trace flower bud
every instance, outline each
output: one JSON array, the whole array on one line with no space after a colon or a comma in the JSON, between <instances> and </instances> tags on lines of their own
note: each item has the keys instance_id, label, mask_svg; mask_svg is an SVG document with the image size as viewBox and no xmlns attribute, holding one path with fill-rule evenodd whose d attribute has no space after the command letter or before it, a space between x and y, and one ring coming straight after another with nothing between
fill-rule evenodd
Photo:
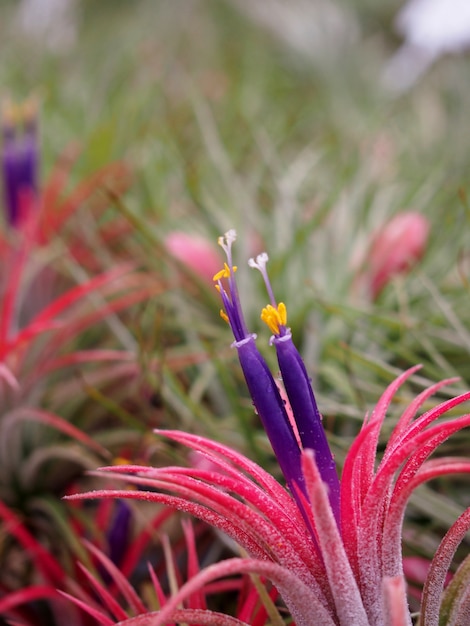
<instances>
[{"instance_id":1,"label":"flower bud","mask_svg":"<svg viewBox=\"0 0 470 626\"><path fill-rule=\"evenodd\" d=\"M418 212L408 211L396 215L376 233L372 240L367 259L365 273L367 277L368 289L371 297L374 301L394 276L408 272L414 267L424 254L428 239L430 227L428 219Z\"/></svg>"},{"instance_id":2,"label":"flower bud","mask_svg":"<svg viewBox=\"0 0 470 626\"><path fill-rule=\"evenodd\" d=\"M207 240L198 235L194 235L179 231L173 231L168 234L165 239L165 246L169 253L176 259L189 268L204 281L212 285L212 279L214 274L218 271L220 264L220 260L218 252Z\"/></svg>"}]
</instances>

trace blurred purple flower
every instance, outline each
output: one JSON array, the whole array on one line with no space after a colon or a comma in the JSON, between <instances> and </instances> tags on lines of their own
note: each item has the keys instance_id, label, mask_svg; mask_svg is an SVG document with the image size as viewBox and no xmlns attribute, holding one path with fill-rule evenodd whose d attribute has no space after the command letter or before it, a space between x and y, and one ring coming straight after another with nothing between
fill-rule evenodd
<instances>
[{"instance_id":1,"label":"blurred purple flower","mask_svg":"<svg viewBox=\"0 0 470 626\"><path fill-rule=\"evenodd\" d=\"M115 565L119 566L128 549L131 538L132 514L129 505L123 500L117 500L116 506L111 524L106 533L106 536L109 548L109 558Z\"/></svg>"},{"instance_id":2,"label":"blurred purple flower","mask_svg":"<svg viewBox=\"0 0 470 626\"><path fill-rule=\"evenodd\" d=\"M38 197L39 159L39 154L37 124L37 108L34 101L29 101L21 107L10 105L4 107L1 120L3 141L2 146L2 181L4 192L4 207L6 220L10 225L15 226L25 217Z\"/></svg>"}]
</instances>

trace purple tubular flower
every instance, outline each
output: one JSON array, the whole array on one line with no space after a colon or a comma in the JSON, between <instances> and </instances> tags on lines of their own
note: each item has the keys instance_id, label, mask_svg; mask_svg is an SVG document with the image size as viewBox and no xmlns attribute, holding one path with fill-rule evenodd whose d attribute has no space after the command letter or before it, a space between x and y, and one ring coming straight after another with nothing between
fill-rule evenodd
<instances>
[{"instance_id":1,"label":"purple tubular flower","mask_svg":"<svg viewBox=\"0 0 470 626\"><path fill-rule=\"evenodd\" d=\"M125 500L118 500L116 503L116 510L111 525L106 534L109 547L109 556L111 560L115 565L119 566L129 546L131 533L132 516L130 507Z\"/></svg>"},{"instance_id":2,"label":"purple tubular flower","mask_svg":"<svg viewBox=\"0 0 470 626\"><path fill-rule=\"evenodd\" d=\"M340 484L333 455L330 450L326 435L322 425L322 419L318 409L309 378L303 360L293 343L290 333L282 336L274 337L273 342L276 349L277 357L284 386L294 415L303 449L312 449L315 453L315 459L322 481L328 485L330 503L337 522L340 512Z\"/></svg>"},{"instance_id":3,"label":"purple tubular flower","mask_svg":"<svg viewBox=\"0 0 470 626\"><path fill-rule=\"evenodd\" d=\"M292 492L296 495L295 484L305 492L304 479L301 469L300 450L293 430L286 412L285 406L268 366L256 347L253 334L244 340L232 344L237 348L239 359L246 382L255 407L267 434L284 476Z\"/></svg>"},{"instance_id":4,"label":"purple tubular flower","mask_svg":"<svg viewBox=\"0 0 470 626\"><path fill-rule=\"evenodd\" d=\"M235 231L228 231L224 238L219 238L219 243L226 253L228 262L220 272L214 276L217 288L221 296L225 311L221 311L221 315L231 326L235 339L233 345L237 350L240 363L255 408L264 427L285 478L302 511L303 507L297 491L299 487L306 496L303 474L301 468L301 452L277 385L266 363L255 344L256 335L248 333L241 308L234 274L237 268L232 264L231 247L236 237ZM228 290L223 287L222 279L227 280Z\"/></svg>"},{"instance_id":5,"label":"purple tubular flower","mask_svg":"<svg viewBox=\"0 0 470 626\"><path fill-rule=\"evenodd\" d=\"M254 260L250 258L249 265L261 272L266 285L271 304L264 308L260 318L265 322L273 333L271 344L275 346L279 366L283 382L294 417L303 449L312 449L315 454L315 460L322 480L328 487L330 503L337 522L340 515L340 484L336 469L334 458L330 450L309 377L304 363L297 349L293 343L290 329L286 326L287 320L286 306L282 303L276 303L266 268L268 257L264 252Z\"/></svg>"},{"instance_id":6,"label":"purple tubular flower","mask_svg":"<svg viewBox=\"0 0 470 626\"><path fill-rule=\"evenodd\" d=\"M13 226L17 225L25 211L37 195L38 191L38 165L39 161L35 104L25 105L23 112L11 107L5 108L2 113L2 134L3 138L2 153L2 181L4 192L4 198L6 218L9 224ZM19 133L19 123L23 122L23 132Z\"/></svg>"},{"instance_id":7,"label":"purple tubular flower","mask_svg":"<svg viewBox=\"0 0 470 626\"><path fill-rule=\"evenodd\" d=\"M17 160L15 140L15 133L13 128L4 123L3 128L2 165L2 181L4 193L4 198L6 217L9 224L16 224L18 217L18 204L17 197L18 181Z\"/></svg>"}]
</instances>

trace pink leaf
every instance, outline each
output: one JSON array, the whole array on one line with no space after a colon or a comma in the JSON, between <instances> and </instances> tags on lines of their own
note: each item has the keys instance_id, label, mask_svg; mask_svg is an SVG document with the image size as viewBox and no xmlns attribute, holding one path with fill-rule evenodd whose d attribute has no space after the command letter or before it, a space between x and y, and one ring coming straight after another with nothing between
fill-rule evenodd
<instances>
[{"instance_id":1,"label":"pink leaf","mask_svg":"<svg viewBox=\"0 0 470 626\"><path fill-rule=\"evenodd\" d=\"M345 551L329 501L326 485L322 482L321 477L314 459L314 454L312 450L304 450L302 457L302 467L311 504L316 535L333 596L338 617L341 624L353 624L357 626L369 626L369 621L352 570Z\"/></svg>"},{"instance_id":2,"label":"pink leaf","mask_svg":"<svg viewBox=\"0 0 470 626\"><path fill-rule=\"evenodd\" d=\"M362 505L374 480L374 469L376 458L376 451L379 434L388 407L398 389L421 366L416 366L406 371L389 385L377 404L370 419L364 421L363 427L351 446L344 464L341 482L341 517L344 522L342 528L343 539L350 560L357 577L358 573L358 529L360 522Z\"/></svg>"},{"instance_id":3,"label":"pink leaf","mask_svg":"<svg viewBox=\"0 0 470 626\"><path fill-rule=\"evenodd\" d=\"M442 595L447 574L456 550L470 528L470 506L458 519L449 530L440 544L432 561L428 576L423 589L421 612L422 616L422 626L438 626L439 622L439 611Z\"/></svg>"},{"instance_id":4,"label":"pink leaf","mask_svg":"<svg viewBox=\"0 0 470 626\"><path fill-rule=\"evenodd\" d=\"M59 590L58 593L64 597L72 602L94 618L100 626L112 626L116 623L104 613L95 608L90 604L75 597L65 592Z\"/></svg>"},{"instance_id":5,"label":"pink leaf","mask_svg":"<svg viewBox=\"0 0 470 626\"><path fill-rule=\"evenodd\" d=\"M236 618L221 613L208 610L190 609L176 609L172 615L172 621L183 623L190 625L213 626L250 626L250 625ZM117 626L154 626L159 616L159 612L152 612L144 615L140 615L129 619L116 625Z\"/></svg>"},{"instance_id":6,"label":"pink leaf","mask_svg":"<svg viewBox=\"0 0 470 626\"><path fill-rule=\"evenodd\" d=\"M7 611L22 605L42 599L49 598L57 598L58 592L54 587L48 586L41 586L30 586L20 590L9 593L0 599L0 615L5 615Z\"/></svg>"},{"instance_id":7,"label":"pink leaf","mask_svg":"<svg viewBox=\"0 0 470 626\"><path fill-rule=\"evenodd\" d=\"M397 482L393 493L383 529L383 533L387 540L383 545L383 557L384 575L393 577L402 574L401 530L404 517L406 504L412 493L420 484L441 476L458 473L470 473L470 460L455 458L442 458L432 460L423 465L419 471L407 481L403 481L401 476Z\"/></svg>"},{"instance_id":8,"label":"pink leaf","mask_svg":"<svg viewBox=\"0 0 470 626\"><path fill-rule=\"evenodd\" d=\"M17 409L5 415L3 419L5 423L18 423L18 421L34 421L51 427L65 434L93 450L105 458L109 458L110 454L107 450L82 431L69 422L58 416L47 411L30 407L26 407Z\"/></svg>"},{"instance_id":9,"label":"pink leaf","mask_svg":"<svg viewBox=\"0 0 470 626\"><path fill-rule=\"evenodd\" d=\"M392 433L388 440L386 451L384 456L391 454L399 439L403 436L411 421L424 403L428 399L443 387L458 381L458 378L449 378L441 381L427 388L416 397L405 410L394 428Z\"/></svg>"},{"instance_id":10,"label":"pink leaf","mask_svg":"<svg viewBox=\"0 0 470 626\"><path fill-rule=\"evenodd\" d=\"M326 626L334 626L335 623L327 610L318 600L315 593L294 574L287 569L273 563L251 559L235 558L219 562L204 569L197 575L190 580L171 598L152 623L152 626L162 626L169 621L175 621L175 613L177 606L196 591L211 581L219 578L236 574L249 573L255 573L271 580L278 588L292 615L295 620L297 626L311 626L316 623Z\"/></svg>"},{"instance_id":11,"label":"pink leaf","mask_svg":"<svg viewBox=\"0 0 470 626\"><path fill-rule=\"evenodd\" d=\"M247 534L252 539L268 558L272 558L284 565L290 564L304 580L309 580L311 585L318 586L309 568L291 542L290 534L296 535L296 526L290 526L291 533L281 532L275 523L271 522L251 507L229 494L219 490L212 485L178 473L170 473L163 469L142 468L144 476L133 476L119 475L119 478L140 486L147 486L155 489L175 492L187 502L185 509L195 500L209 511L214 511L229 524ZM310 545L309 537L305 532L305 543ZM145 494L154 500L158 494ZM152 478L145 478L146 473L154 474ZM108 468L114 473L121 468ZM247 501L250 502L248 493ZM217 477L223 480L223 476Z\"/></svg>"},{"instance_id":12,"label":"pink leaf","mask_svg":"<svg viewBox=\"0 0 470 626\"><path fill-rule=\"evenodd\" d=\"M259 483L268 494L272 495L274 499L278 501L280 506L289 510L289 515L295 513L300 518L297 507L291 498L275 479L274 477L248 458L229 447L222 444L200 436L176 430L155 430L154 433L164 436L196 450L209 453L213 461L217 463L219 455L249 475L254 481Z\"/></svg>"},{"instance_id":13,"label":"pink leaf","mask_svg":"<svg viewBox=\"0 0 470 626\"><path fill-rule=\"evenodd\" d=\"M111 560L103 553L89 542L84 540L85 544L91 553L93 554L108 573L113 581L126 599L130 606L138 613L142 613L146 612L146 608L135 591L126 578Z\"/></svg>"},{"instance_id":14,"label":"pink leaf","mask_svg":"<svg viewBox=\"0 0 470 626\"><path fill-rule=\"evenodd\" d=\"M128 616L119 604L109 592L83 565L79 563L78 566L91 584L93 588L102 599L109 612L114 615L115 618L121 620L126 619Z\"/></svg>"},{"instance_id":15,"label":"pink leaf","mask_svg":"<svg viewBox=\"0 0 470 626\"><path fill-rule=\"evenodd\" d=\"M158 531L170 517L174 514L174 510L170 508L164 508L159 514L153 517L151 521L133 540L127 550L120 565L120 569L125 576L128 576L133 571L137 564L142 553L149 541L153 538L155 529Z\"/></svg>"},{"instance_id":16,"label":"pink leaf","mask_svg":"<svg viewBox=\"0 0 470 626\"><path fill-rule=\"evenodd\" d=\"M383 586L385 626L411 626L411 622L410 615L406 598L406 583L401 575L396 577L385 577L383 580Z\"/></svg>"},{"instance_id":17,"label":"pink leaf","mask_svg":"<svg viewBox=\"0 0 470 626\"><path fill-rule=\"evenodd\" d=\"M148 567L150 578L154 587L154 590L160 606L164 606L167 600L160 583L153 569L149 563Z\"/></svg>"},{"instance_id":18,"label":"pink leaf","mask_svg":"<svg viewBox=\"0 0 470 626\"><path fill-rule=\"evenodd\" d=\"M188 562L187 567L187 578L188 580L195 576L200 571L193 527L191 523L187 520L183 520L183 530L185 537L187 549L187 558ZM190 608L195 609L206 609L207 607L203 593L198 593L191 597L191 604Z\"/></svg>"},{"instance_id":19,"label":"pink leaf","mask_svg":"<svg viewBox=\"0 0 470 626\"><path fill-rule=\"evenodd\" d=\"M0 380L3 379L10 387L12 389L16 392L20 391L20 386L17 379L6 365L0 362Z\"/></svg>"},{"instance_id":20,"label":"pink leaf","mask_svg":"<svg viewBox=\"0 0 470 626\"><path fill-rule=\"evenodd\" d=\"M3 531L15 536L25 549L27 553L35 563L39 571L41 571L46 580L54 584L61 583L65 580L65 573L61 566L47 550L32 536L23 523L9 507L0 500L0 517L4 519L5 525Z\"/></svg>"}]
</instances>

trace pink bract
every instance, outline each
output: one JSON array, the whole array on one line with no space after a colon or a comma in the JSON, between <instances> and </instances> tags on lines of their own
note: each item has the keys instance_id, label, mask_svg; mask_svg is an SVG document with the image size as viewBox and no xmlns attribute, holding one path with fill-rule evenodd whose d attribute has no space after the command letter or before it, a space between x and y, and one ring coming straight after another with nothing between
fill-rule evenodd
<instances>
[{"instance_id":1,"label":"pink bract","mask_svg":"<svg viewBox=\"0 0 470 626\"><path fill-rule=\"evenodd\" d=\"M198 235L189 234L181 231L173 231L166 236L165 241L165 245L169 253L176 259L196 274L203 280L211 285L213 276L219 270L220 262L220 258L217 249L208 241L204 238Z\"/></svg>"},{"instance_id":2,"label":"pink bract","mask_svg":"<svg viewBox=\"0 0 470 626\"><path fill-rule=\"evenodd\" d=\"M410 271L423 256L427 245L430 228L429 220L423 215L417 212L406 211L397 214L378 231L372 239L366 262L366 272L368 288L372 299L376 299L384 288L394 276Z\"/></svg>"}]
</instances>

